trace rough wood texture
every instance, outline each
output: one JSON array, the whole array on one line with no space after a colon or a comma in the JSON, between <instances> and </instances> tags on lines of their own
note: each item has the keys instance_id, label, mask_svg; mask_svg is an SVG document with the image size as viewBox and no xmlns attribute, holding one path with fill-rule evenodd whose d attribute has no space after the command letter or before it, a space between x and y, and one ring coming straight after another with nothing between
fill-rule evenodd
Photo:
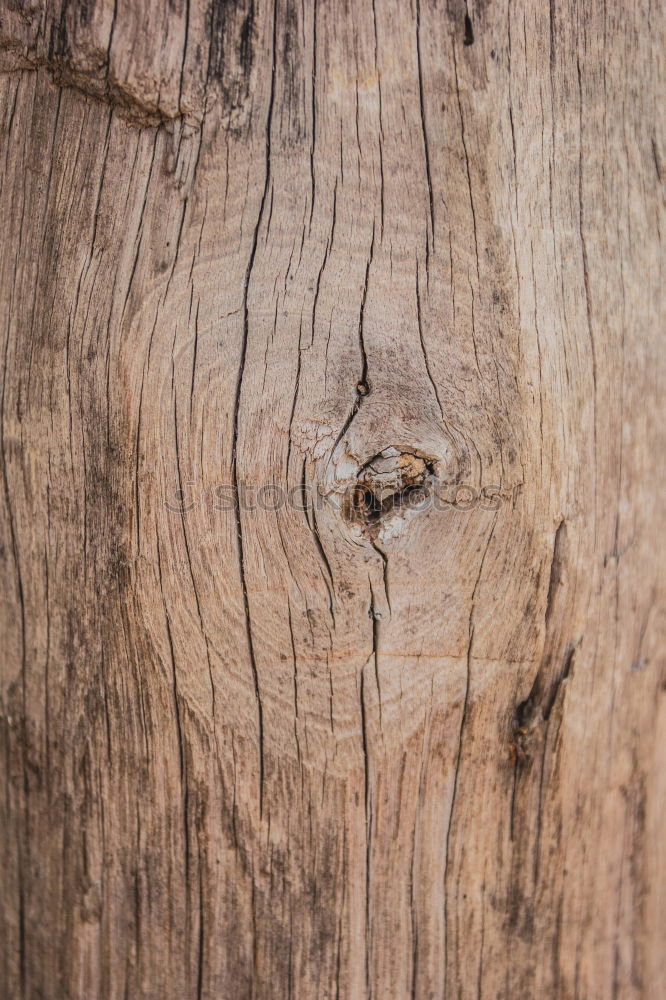
<instances>
[{"instance_id":1,"label":"rough wood texture","mask_svg":"<svg viewBox=\"0 0 666 1000\"><path fill-rule=\"evenodd\" d=\"M663 272L664 15L655 3L541 2L213 0L3 0L0 8L2 435L2 798L2 996L32 1000L314 998L662 998L666 993L666 741Z\"/></svg>"}]
</instances>

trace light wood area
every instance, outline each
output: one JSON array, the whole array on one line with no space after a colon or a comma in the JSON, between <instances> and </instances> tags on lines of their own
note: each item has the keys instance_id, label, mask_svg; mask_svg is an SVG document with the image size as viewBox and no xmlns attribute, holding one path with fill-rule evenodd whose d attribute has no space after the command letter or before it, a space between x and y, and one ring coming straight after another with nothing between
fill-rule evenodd
<instances>
[{"instance_id":1,"label":"light wood area","mask_svg":"<svg viewBox=\"0 0 666 1000\"><path fill-rule=\"evenodd\" d=\"M666 993L666 475L664 299L665 9L646 0L462 0L0 0L0 460L0 714L1 994L9 1000L662 1000Z\"/></svg>"}]
</instances>

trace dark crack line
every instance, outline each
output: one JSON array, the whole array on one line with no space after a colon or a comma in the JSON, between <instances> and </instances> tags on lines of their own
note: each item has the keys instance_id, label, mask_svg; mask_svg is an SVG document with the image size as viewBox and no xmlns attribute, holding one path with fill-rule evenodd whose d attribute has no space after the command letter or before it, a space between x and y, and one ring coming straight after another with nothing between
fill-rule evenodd
<instances>
[{"instance_id":1,"label":"dark crack line","mask_svg":"<svg viewBox=\"0 0 666 1000\"><path fill-rule=\"evenodd\" d=\"M367 725L365 701L365 663L361 671L360 686L360 700L363 756L364 760L364 800L366 835L365 908L365 968L366 990L368 999L372 996L370 977L370 916L371 860L372 828L372 819L370 791L369 759Z\"/></svg>"},{"instance_id":2,"label":"dark crack line","mask_svg":"<svg viewBox=\"0 0 666 1000\"><path fill-rule=\"evenodd\" d=\"M461 139L465 162L473 227L476 261L477 280L480 282L480 273L476 214L474 202L469 158L467 146L461 98L458 75L458 71L455 45L452 40L452 48L457 98L461 129Z\"/></svg>"},{"instance_id":3,"label":"dark crack line","mask_svg":"<svg viewBox=\"0 0 666 1000\"><path fill-rule=\"evenodd\" d=\"M356 388L355 400L350 412L342 428L337 437L331 450L331 456L347 432L363 401L369 390L367 378L368 374L368 363L364 335L364 315L368 288L370 267L373 261L375 241L375 224L373 220L372 237L370 251L366 267L362 297L359 317L358 332L359 345L361 357L361 375Z\"/></svg>"},{"instance_id":4,"label":"dark crack line","mask_svg":"<svg viewBox=\"0 0 666 1000\"><path fill-rule=\"evenodd\" d=\"M433 390L440 412L442 422L446 424L444 413L437 387L431 372L423 335L420 293L419 264L417 256L416 261L416 291L417 313L417 320L421 347L424 359L425 368Z\"/></svg>"},{"instance_id":5,"label":"dark crack line","mask_svg":"<svg viewBox=\"0 0 666 1000\"><path fill-rule=\"evenodd\" d=\"M275 94L277 23L276 2L273 8L273 40L271 86L265 133L265 182L257 222L254 229L252 246L245 277L243 293L243 335L233 414L232 461L231 467L235 517L239 546L239 566L247 637L257 708L259 744L259 805L260 819L263 815L264 777L265 773L264 750L264 732L263 709L253 637L244 555L244 543L239 493L237 451L239 428L240 401L249 335L248 291L256 254L259 231L264 215L271 174L271 131Z\"/></svg>"},{"instance_id":6,"label":"dark crack line","mask_svg":"<svg viewBox=\"0 0 666 1000\"><path fill-rule=\"evenodd\" d=\"M424 94L422 66L420 36L421 27L420 10L420 0L416 1L416 45L421 125L423 140L425 163L429 199L430 221L434 247L435 236L434 223L434 208L430 161L429 147L426 120Z\"/></svg>"}]
</instances>

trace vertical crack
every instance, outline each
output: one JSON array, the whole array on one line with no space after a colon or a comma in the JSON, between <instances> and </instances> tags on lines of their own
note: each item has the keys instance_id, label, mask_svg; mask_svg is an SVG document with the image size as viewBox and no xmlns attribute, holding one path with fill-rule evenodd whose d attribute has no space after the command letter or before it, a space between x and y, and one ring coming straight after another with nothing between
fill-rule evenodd
<instances>
[{"instance_id":1,"label":"vertical crack","mask_svg":"<svg viewBox=\"0 0 666 1000\"><path fill-rule=\"evenodd\" d=\"M350 412L337 437L331 450L331 456L347 432L365 397L369 395L370 389L368 381L368 365L364 334L364 316L368 287L370 267L373 261L375 241L375 223L373 219L372 237L370 251L366 267L359 318L358 329L359 346L361 357L361 374L355 390L355 399Z\"/></svg>"},{"instance_id":2,"label":"vertical crack","mask_svg":"<svg viewBox=\"0 0 666 1000\"><path fill-rule=\"evenodd\" d=\"M372 818L370 792L369 757L365 697L365 668L367 664L361 670L360 687L360 697L362 744L364 763L364 800L366 844L365 897L365 965L366 995L369 1000L372 995L370 977L370 936L371 916L370 909L371 869Z\"/></svg>"},{"instance_id":3,"label":"vertical crack","mask_svg":"<svg viewBox=\"0 0 666 1000\"><path fill-rule=\"evenodd\" d=\"M477 230L476 214L474 202L469 158L467 146L461 98L455 45L452 39L452 51L455 77L457 101L459 113L461 129L461 138L465 162L473 227L476 261L477 278L480 284L480 273Z\"/></svg>"},{"instance_id":4,"label":"vertical crack","mask_svg":"<svg viewBox=\"0 0 666 1000\"><path fill-rule=\"evenodd\" d=\"M237 452L239 424L240 401L249 335L248 291L256 254L259 230L264 215L271 174L271 134L275 89L276 68L277 0L273 4L273 38L271 84L265 134L265 180L259 212L253 235L252 246L244 281L243 296L243 335L233 412L232 455L231 468L235 518L239 545L239 565L247 638L257 707L259 746L259 804L260 818L263 814L264 776L264 736L263 709L253 637L244 558L244 543L239 492Z\"/></svg>"},{"instance_id":5,"label":"vertical crack","mask_svg":"<svg viewBox=\"0 0 666 1000\"><path fill-rule=\"evenodd\" d=\"M317 73L317 0L313 1L313 32L312 37L313 55L311 89L311 105L312 133L310 147L310 164L311 186L312 190L308 231L311 229L315 200L315 178L314 161L316 137L316 95Z\"/></svg>"},{"instance_id":6,"label":"vertical crack","mask_svg":"<svg viewBox=\"0 0 666 1000\"><path fill-rule=\"evenodd\" d=\"M420 0L416 1L416 46L418 77L420 112L424 151L425 163L429 200L430 222L434 246L435 237L434 222L434 208L428 136L426 121L423 80L420 35L421 24L420 15Z\"/></svg>"}]
</instances>

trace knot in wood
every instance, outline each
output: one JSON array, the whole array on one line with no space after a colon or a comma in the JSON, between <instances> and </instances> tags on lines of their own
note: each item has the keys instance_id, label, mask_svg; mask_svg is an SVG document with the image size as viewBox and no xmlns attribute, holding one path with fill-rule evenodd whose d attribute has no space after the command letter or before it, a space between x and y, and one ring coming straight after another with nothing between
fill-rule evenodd
<instances>
[{"instance_id":1,"label":"knot in wood","mask_svg":"<svg viewBox=\"0 0 666 1000\"><path fill-rule=\"evenodd\" d=\"M344 516L349 522L360 526L364 532L374 539L384 527L396 527L399 521L423 506L431 494L431 485L434 479L434 464L430 459L414 451L407 451L389 447L365 463L358 472L357 481L347 492L343 506Z\"/></svg>"}]
</instances>

